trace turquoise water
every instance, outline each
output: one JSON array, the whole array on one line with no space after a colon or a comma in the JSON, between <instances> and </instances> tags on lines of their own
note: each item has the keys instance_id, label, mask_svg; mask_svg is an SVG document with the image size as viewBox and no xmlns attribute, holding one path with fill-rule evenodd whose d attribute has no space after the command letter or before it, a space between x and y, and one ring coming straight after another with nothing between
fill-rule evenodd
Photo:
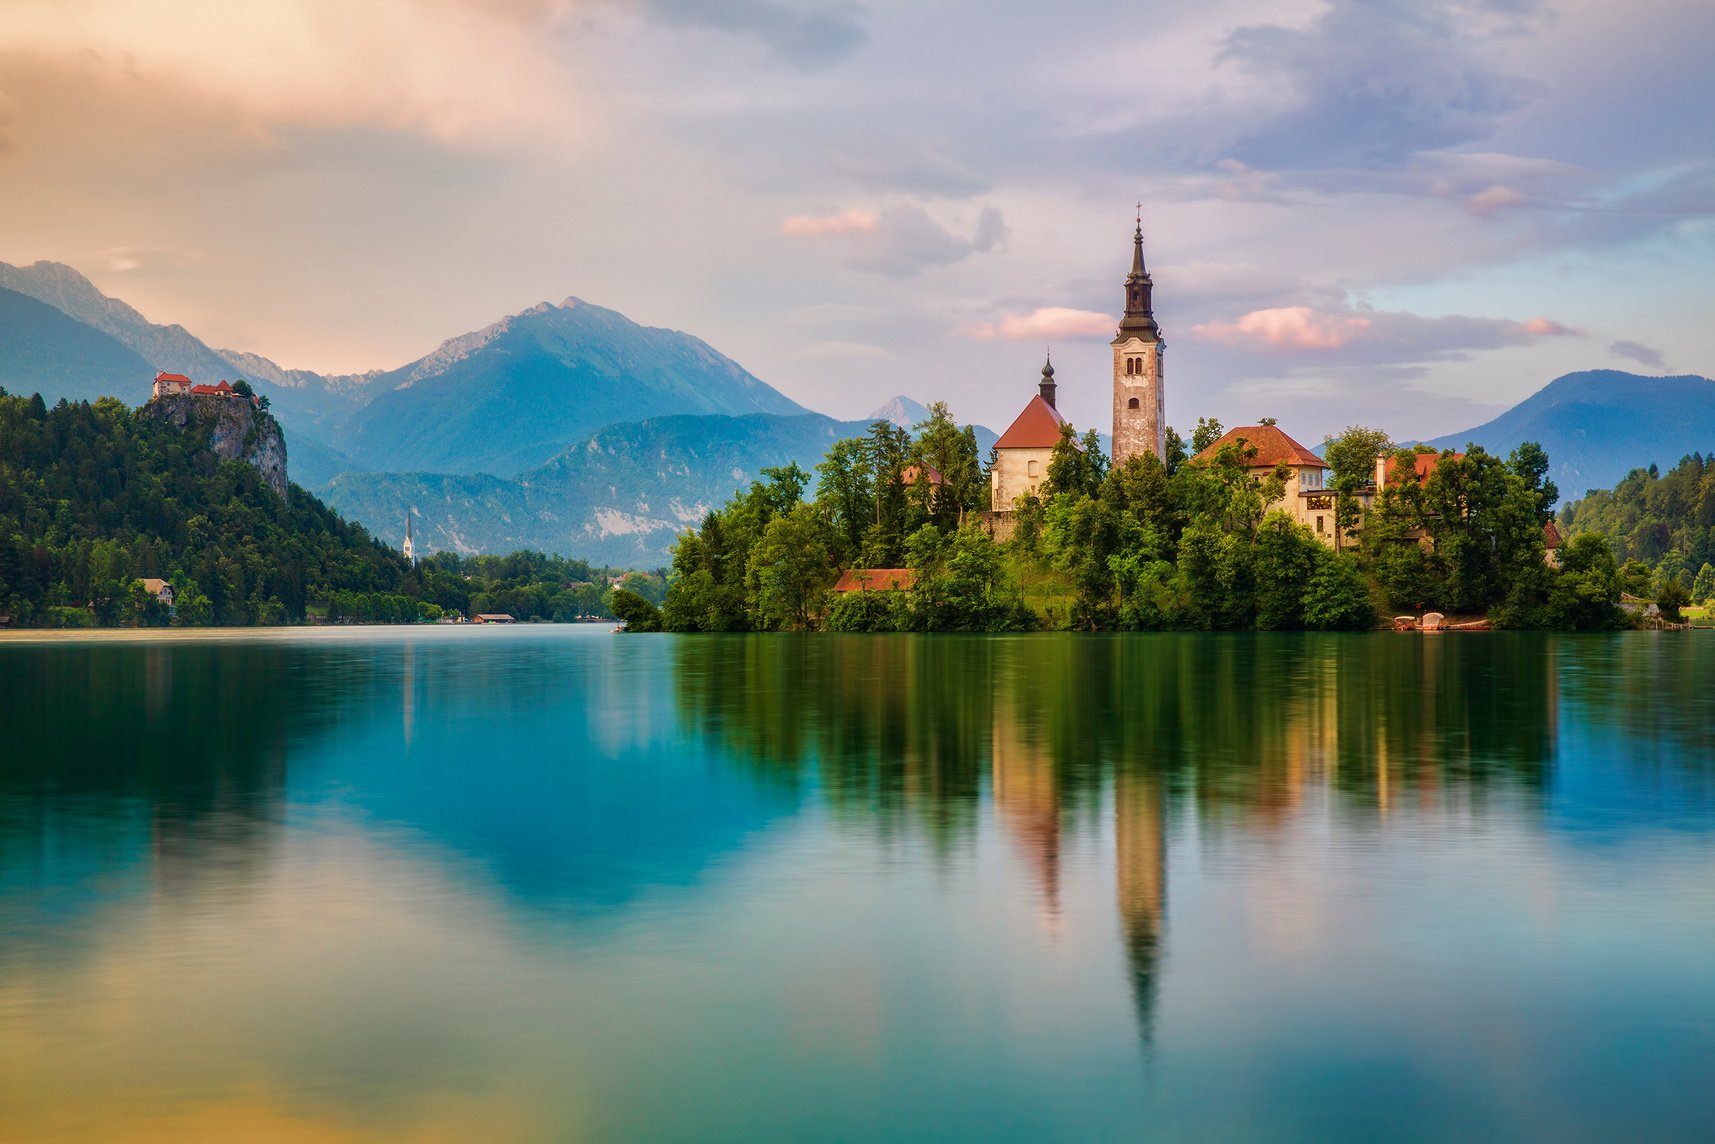
<instances>
[{"instance_id":1,"label":"turquoise water","mask_svg":"<svg viewBox=\"0 0 1715 1144\"><path fill-rule=\"evenodd\" d=\"M1181 1139L1710 1138L1715 1125L1715 640L1700 634L1414 636L621 637L586 627L512 627L0 642L0 1139Z\"/></svg>"}]
</instances>

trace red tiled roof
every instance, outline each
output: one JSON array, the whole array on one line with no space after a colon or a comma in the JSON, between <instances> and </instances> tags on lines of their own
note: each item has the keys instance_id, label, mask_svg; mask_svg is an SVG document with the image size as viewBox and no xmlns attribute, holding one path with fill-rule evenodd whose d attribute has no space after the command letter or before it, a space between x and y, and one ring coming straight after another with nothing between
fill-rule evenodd
<instances>
[{"instance_id":1,"label":"red tiled roof","mask_svg":"<svg viewBox=\"0 0 1715 1144\"><path fill-rule=\"evenodd\" d=\"M1199 453L1194 459L1200 461L1211 460L1227 445L1256 448L1256 454L1249 464L1255 468L1272 468L1283 461L1292 466L1326 467L1326 462L1275 426L1246 426L1228 430L1222 437Z\"/></svg>"},{"instance_id":2,"label":"red tiled roof","mask_svg":"<svg viewBox=\"0 0 1715 1144\"><path fill-rule=\"evenodd\" d=\"M189 384L191 379L184 375L175 373L159 372L156 377L156 382L168 382Z\"/></svg>"},{"instance_id":3,"label":"red tiled roof","mask_svg":"<svg viewBox=\"0 0 1715 1144\"><path fill-rule=\"evenodd\" d=\"M915 572L905 568L874 568L870 569L851 569L843 573L832 590L838 593L865 590L883 591L890 590L909 590L915 583Z\"/></svg>"},{"instance_id":4,"label":"red tiled roof","mask_svg":"<svg viewBox=\"0 0 1715 1144\"><path fill-rule=\"evenodd\" d=\"M1554 521L1550 520L1544 524L1544 533L1545 547L1549 549L1555 549L1561 546L1562 542L1558 529Z\"/></svg>"},{"instance_id":5,"label":"red tiled roof","mask_svg":"<svg viewBox=\"0 0 1715 1144\"><path fill-rule=\"evenodd\" d=\"M911 465L902 470L900 479L902 484L911 485L917 482L919 475L919 466ZM925 465L921 467L926 473L929 484L938 486L946 484L942 474L932 466Z\"/></svg>"},{"instance_id":6,"label":"red tiled roof","mask_svg":"<svg viewBox=\"0 0 1715 1144\"><path fill-rule=\"evenodd\" d=\"M233 393L232 387L227 381L223 380L217 385L197 385L192 387L190 391L192 395L210 395L225 396Z\"/></svg>"},{"instance_id":7,"label":"red tiled roof","mask_svg":"<svg viewBox=\"0 0 1715 1144\"><path fill-rule=\"evenodd\" d=\"M1051 448L1059 442L1065 419L1038 393L997 441L995 448Z\"/></svg>"},{"instance_id":8,"label":"red tiled roof","mask_svg":"<svg viewBox=\"0 0 1715 1144\"><path fill-rule=\"evenodd\" d=\"M1437 453L1416 453L1414 465L1418 483L1421 484L1433 473L1443 454ZM1384 482L1392 483L1396 465L1396 457L1391 454L1386 457L1384 473ZM1451 458L1455 460L1462 459L1464 455L1459 453L1451 453Z\"/></svg>"}]
</instances>

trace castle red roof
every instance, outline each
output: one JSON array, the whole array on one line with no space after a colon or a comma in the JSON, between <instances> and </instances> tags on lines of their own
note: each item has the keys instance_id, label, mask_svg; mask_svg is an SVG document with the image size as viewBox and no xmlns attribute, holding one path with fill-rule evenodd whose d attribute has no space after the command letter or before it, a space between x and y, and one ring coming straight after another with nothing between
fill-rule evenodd
<instances>
[{"instance_id":1,"label":"castle red roof","mask_svg":"<svg viewBox=\"0 0 1715 1144\"><path fill-rule=\"evenodd\" d=\"M1254 447L1257 455L1249 462L1252 468L1273 468L1282 461L1293 466L1326 467L1326 462L1275 426L1274 425L1237 427L1228 431L1215 442L1197 454L1195 460L1202 461L1211 460L1226 446Z\"/></svg>"},{"instance_id":2,"label":"castle red roof","mask_svg":"<svg viewBox=\"0 0 1715 1144\"><path fill-rule=\"evenodd\" d=\"M1553 520L1548 520L1544 526L1544 533L1545 547L1549 549L1556 549L1561 546L1562 540L1558 528Z\"/></svg>"},{"instance_id":3,"label":"castle red roof","mask_svg":"<svg viewBox=\"0 0 1715 1144\"><path fill-rule=\"evenodd\" d=\"M1006 431L999 438L995 447L1000 449L1017 448L1052 448L1059 442L1065 419L1039 393L1029 403Z\"/></svg>"},{"instance_id":4,"label":"castle red roof","mask_svg":"<svg viewBox=\"0 0 1715 1144\"><path fill-rule=\"evenodd\" d=\"M233 391L232 386L224 379L217 385L196 385L191 388L190 393L194 395L209 395L224 396L231 395Z\"/></svg>"},{"instance_id":5,"label":"castle red roof","mask_svg":"<svg viewBox=\"0 0 1715 1144\"><path fill-rule=\"evenodd\" d=\"M832 589L836 594L862 590L882 591L893 590L908 591L915 583L915 572L906 568L873 568L869 569L852 569L843 573Z\"/></svg>"},{"instance_id":6,"label":"castle red roof","mask_svg":"<svg viewBox=\"0 0 1715 1144\"><path fill-rule=\"evenodd\" d=\"M191 379L184 375L175 373L159 372L156 377L156 382L166 382L190 384Z\"/></svg>"}]
</instances>

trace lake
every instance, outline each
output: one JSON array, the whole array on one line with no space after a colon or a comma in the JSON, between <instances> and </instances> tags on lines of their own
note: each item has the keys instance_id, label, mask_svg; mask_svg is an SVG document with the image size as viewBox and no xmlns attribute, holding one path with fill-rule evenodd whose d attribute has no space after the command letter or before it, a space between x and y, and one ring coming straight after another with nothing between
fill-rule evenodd
<instances>
[{"instance_id":1,"label":"lake","mask_svg":"<svg viewBox=\"0 0 1715 1144\"><path fill-rule=\"evenodd\" d=\"M1699 633L1391 635L621 636L593 627L340 629L0 641L0 1138L215 1140L1046 1139L1709 1139L1715 1126L1715 639Z\"/></svg>"}]
</instances>

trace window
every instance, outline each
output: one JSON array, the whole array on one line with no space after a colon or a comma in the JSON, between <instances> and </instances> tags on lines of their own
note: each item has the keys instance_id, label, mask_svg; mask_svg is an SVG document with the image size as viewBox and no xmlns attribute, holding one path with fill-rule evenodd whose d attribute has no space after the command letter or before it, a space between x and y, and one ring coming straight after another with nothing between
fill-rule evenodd
<instances>
[{"instance_id":1,"label":"window","mask_svg":"<svg viewBox=\"0 0 1715 1144\"><path fill-rule=\"evenodd\" d=\"M1128 358L1125 361L1124 373L1127 377L1134 375L1134 359Z\"/></svg>"},{"instance_id":2,"label":"window","mask_svg":"<svg viewBox=\"0 0 1715 1144\"><path fill-rule=\"evenodd\" d=\"M1325 519L1323 515L1316 515L1316 530L1318 534L1323 534L1325 531L1324 521Z\"/></svg>"},{"instance_id":3,"label":"window","mask_svg":"<svg viewBox=\"0 0 1715 1144\"><path fill-rule=\"evenodd\" d=\"M1027 463L1027 476L1034 478L1039 475L1039 462L1036 460L1029 460Z\"/></svg>"},{"instance_id":4,"label":"window","mask_svg":"<svg viewBox=\"0 0 1715 1144\"><path fill-rule=\"evenodd\" d=\"M1128 404L1128 409L1137 409L1140 407L1138 398L1134 397L1129 399Z\"/></svg>"}]
</instances>

